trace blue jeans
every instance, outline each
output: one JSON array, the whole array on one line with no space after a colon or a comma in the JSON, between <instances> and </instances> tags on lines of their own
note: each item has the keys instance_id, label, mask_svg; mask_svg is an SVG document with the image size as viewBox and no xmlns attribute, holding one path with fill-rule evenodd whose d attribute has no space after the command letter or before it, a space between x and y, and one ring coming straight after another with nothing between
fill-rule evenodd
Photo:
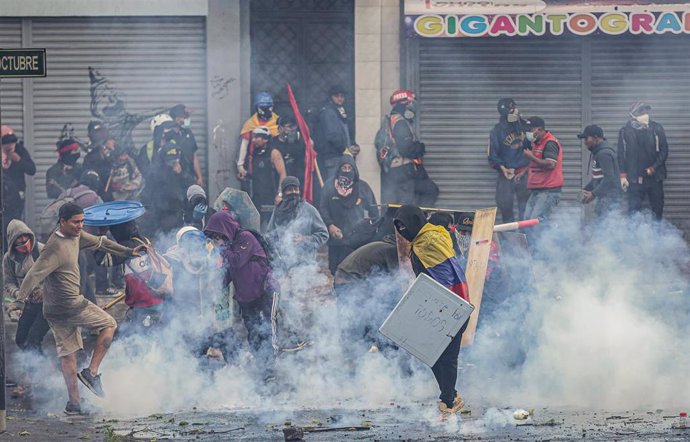
<instances>
[{"instance_id":1,"label":"blue jeans","mask_svg":"<svg viewBox=\"0 0 690 442\"><path fill-rule=\"evenodd\" d=\"M552 211L558 204L560 200L561 190L543 189L533 189L527 201L524 215L524 219L531 219L538 218L541 224L548 219Z\"/></svg>"},{"instance_id":2,"label":"blue jeans","mask_svg":"<svg viewBox=\"0 0 690 442\"><path fill-rule=\"evenodd\" d=\"M525 230L528 240L529 246L534 246L537 240L545 228L545 224L554 208L558 205L561 194L561 190L545 189L533 189L527 201L524 215L524 219L539 219L540 223L539 225Z\"/></svg>"}]
</instances>

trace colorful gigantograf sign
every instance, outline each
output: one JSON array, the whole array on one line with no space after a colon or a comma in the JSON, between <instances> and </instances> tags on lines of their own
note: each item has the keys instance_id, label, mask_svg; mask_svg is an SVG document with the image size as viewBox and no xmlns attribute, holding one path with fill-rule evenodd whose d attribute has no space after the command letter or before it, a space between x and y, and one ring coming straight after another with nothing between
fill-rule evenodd
<instances>
[{"instance_id":1,"label":"colorful gigantograf sign","mask_svg":"<svg viewBox=\"0 0 690 442\"><path fill-rule=\"evenodd\" d=\"M581 36L596 34L616 35L627 34L639 35L668 34L690 34L690 4L631 5L599 4L551 6L542 1L521 0L487 1L457 1L405 0L405 25L408 36L451 38L456 37L480 37L561 35L566 34Z\"/></svg>"}]
</instances>

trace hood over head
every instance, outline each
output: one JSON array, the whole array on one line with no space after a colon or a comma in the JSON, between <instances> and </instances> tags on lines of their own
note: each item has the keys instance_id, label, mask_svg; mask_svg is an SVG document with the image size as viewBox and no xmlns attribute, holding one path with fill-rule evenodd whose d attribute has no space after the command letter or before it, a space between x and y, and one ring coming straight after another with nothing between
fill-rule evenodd
<instances>
[{"instance_id":1,"label":"hood over head","mask_svg":"<svg viewBox=\"0 0 690 442\"><path fill-rule=\"evenodd\" d=\"M14 219L9 222L7 229L8 249L10 250L14 250L12 246L19 236L26 234L31 237L32 249L38 246L33 232L22 220Z\"/></svg>"},{"instance_id":2,"label":"hood over head","mask_svg":"<svg viewBox=\"0 0 690 442\"><path fill-rule=\"evenodd\" d=\"M399 233L409 241L411 241L418 235L422 228L427 222L425 214L419 207L411 205L404 205L396 212L394 223ZM400 230L400 224L404 225L407 232L403 234Z\"/></svg>"},{"instance_id":3,"label":"hood over head","mask_svg":"<svg viewBox=\"0 0 690 442\"><path fill-rule=\"evenodd\" d=\"M110 231L117 242L121 243L124 241L128 241L135 237L139 237L140 236L136 222L133 220L127 222L110 226Z\"/></svg>"},{"instance_id":4,"label":"hood over head","mask_svg":"<svg viewBox=\"0 0 690 442\"><path fill-rule=\"evenodd\" d=\"M351 156L347 155L343 155L345 156L342 156L338 164L338 168L336 172L336 174L340 174L341 170L340 170L343 165L345 164L349 164L353 167L354 175L354 182L360 181L359 180L359 174L355 159Z\"/></svg>"},{"instance_id":5,"label":"hood over head","mask_svg":"<svg viewBox=\"0 0 690 442\"><path fill-rule=\"evenodd\" d=\"M228 211L220 211L213 214L209 219L204 230L204 233L214 233L223 235L229 240L233 240L240 229L240 225Z\"/></svg>"}]
</instances>

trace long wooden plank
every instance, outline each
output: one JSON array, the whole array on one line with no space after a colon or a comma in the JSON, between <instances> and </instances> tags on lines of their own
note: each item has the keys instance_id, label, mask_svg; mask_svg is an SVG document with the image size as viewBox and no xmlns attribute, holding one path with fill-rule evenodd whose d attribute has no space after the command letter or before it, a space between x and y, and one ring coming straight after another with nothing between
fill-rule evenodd
<instances>
[{"instance_id":1,"label":"long wooden plank","mask_svg":"<svg viewBox=\"0 0 690 442\"><path fill-rule=\"evenodd\" d=\"M462 339L462 346L466 347L472 344L476 330L478 317L480 309L490 249L497 209L493 208L480 209L475 212L467 263L465 272L469 289L470 298L470 302L475 308L470 318Z\"/></svg>"}]
</instances>

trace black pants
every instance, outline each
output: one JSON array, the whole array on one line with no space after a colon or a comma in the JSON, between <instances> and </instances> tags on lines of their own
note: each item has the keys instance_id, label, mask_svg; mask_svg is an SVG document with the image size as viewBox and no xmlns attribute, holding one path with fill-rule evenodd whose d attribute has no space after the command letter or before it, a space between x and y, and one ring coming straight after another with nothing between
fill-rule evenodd
<instances>
[{"instance_id":1,"label":"black pants","mask_svg":"<svg viewBox=\"0 0 690 442\"><path fill-rule=\"evenodd\" d=\"M328 250L329 265L329 269L334 277L336 272L338 266L348 255L354 251L354 249L346 245L329 245Z\"/></svg>"},{"instance_id":2,"label":"black pants","mask_svg":"<svg viewBox=\"0 0 690 442\"><path fill-rule=\"evenodd\" d=\"M273 338L275 331L275 311L274 303L277 302L277 294L272 293L268 293L255 300L247 303L239 303L241 316L247 329L248 341L251 350L257 359L259 364L263 364L269 372L272 369L274 357L273 352Z\"/></svg>"},{"instance_id":3,"label":"black pants","mask_svg":"<svg viewBox=\"0 0 690 442\"><path fill-rule=\"evenodd\" d=\"M526 175L519 180L514 179L510 180L506 179L503 173L498 173L496 192L496 203L501 213L502 223L508 223L523 219L524 214L527 201L529 197L529 191L527 188L527 179ZM517 200L518 210L518 218L515 217L514 208L514 200Z\"/></svg>"},{"instance_id":4,"label":"black pants","mask_svg":"<svg viewBox=\"0 0 690 442\"><path fill-rule=\"evenodd\" d=\"M441 393L439 399L445 403L451 409L456 393L455 385L457 381L458 369L458 358L461 345L462 336L467 326L466 322L444 351L438 360L432 367L432 371L435 377Z\"/></svg>"},{"instance_id":5,"label":"black pants","mask_svg":"<svg viewBox=\"0 0 690 442\"><path fill-rule=\"evenodd\" d=\"M656 219L661 220L663 215L664 199L663 181L658 181L653 179L649 179L640 184L631 182L627 191L628 201L628 211L632 213L640 211L644 200L648 197L651 209Z\"/></svg>"},{"instance_id":6,"label":"black pants","mask_svg":"<svg viewBox=\"0 0 690 442\"><path fill-rule=\"evenodd\" d=\"M18 323L15 341L18 347L23 350L30 350L42 353L42 343L43 339L49 330L49 325L43 315L43 303L26 303L23 311Z\"/></svg>"}]
</instances>

